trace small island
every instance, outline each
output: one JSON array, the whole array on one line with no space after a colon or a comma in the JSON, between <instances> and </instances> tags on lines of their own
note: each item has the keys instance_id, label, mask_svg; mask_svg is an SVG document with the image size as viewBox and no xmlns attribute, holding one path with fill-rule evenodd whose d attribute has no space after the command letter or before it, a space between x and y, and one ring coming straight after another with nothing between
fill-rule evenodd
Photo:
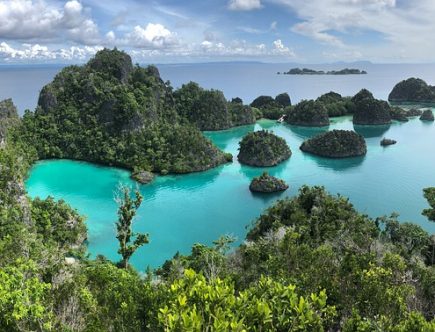
<instances>
[{"instance_id":1,"label":"small island","mask_svg":"<svg viewBox=\"0 0 435 332\"><path fill-rule=\"evenodd\" d=\"M327 111L329 117L334 117L346 115L353 113L353 104L351 101L351 97L344 97L337 93L332 91L324 94L317 98L316 101L323 104Z\"/></svg>"},{"instance_id":2,"label":"small island","mask_svg":"<svg viewBox=\"0 0 435 332\"><path fill-rule=\"evenodd\" d=\"M367 148L365 140L363 136L353 131L345 130L333 130L328 132L320 134L303 142L300 148L302 151L329 158L343 158L361 156L365 155L367 152Z\"/></svg>"},{"instance_id":3,"label":"small island","mask_svg":"<svg viewBox=\"0 0 435 332\"><path fill-rule=\"evenodd\" d=\"M425 121L433 121L435 120L434 115L431 109L426 109L428 110L423 111L422 116L421 114L420 120Z\"/></svg>"},{"instance_id":4,"label":"small island","mask_svg":"<svg viewBox=\"0 0 435 332\"><path fill-rule=\"evenodd\" d=\"M132 172L131 177L134 180L142 184L147 184L151 183L154 179L155 175L151 172L141 170L137 170Z\"/></svg>"},{"instance_id":5,"label":"small island","mask_svg":"<svg viewBox=\"0 0 435 332\"><path fill-rule=\"evenodd\" d=\"M280 119L285 112L284 109L291 106L291 100L289 94L284 92L285 93L278 94L275 98L266 95L262 95L254 99L250 105L257 114L257 118L264 118L274 120Z\"/></svg>"},{"instance_id":6,"label":"small island","mask_svg":"<svg viewBox=\"0 0 435 332\"><path fill-rule=\"evenodd\" d=\"M277 178L270 175L265 171L261 176L254 178L251 182L249 189L253 192L266 193L270 193L284 191L290 187L282 180Z\"/></svg>"},{"instance_id":7,"label":"small island","mask_svg":"<svg viewBox=\"0 0 435 332\"><path fill-rule=\"evenodd\" d=\"M435 87L427 84L424 80L416 78L411 78L402 81L395 85L388 98L389 102L402 103L408 103L412 102L419 103L435 103Z\"/></svg>"},{"instance_id":8,"label":"small island","mask_svg":"<svg viewBox=\"0 0 435 332\"><path fill-rule=\"evenodd\" d=\"M302 126L317 127L328 126L330 123L327 109L325 107L321 102L310 100L303 100L296 105L292 108L289 108L286 114L286 121L288 124Z\"/></svg>"},{"instance_id":9,"label":"small island","mask_svg":"<svg viewBox=\"0 0 435 332\"><path fill-rule=\"evenodd\" d=\"M305 68L292 68L287 72L283 72L284 75L356 75L367 74L366 70L361 70L357 69L347 68L340 70L322 71L324 70L316 70ZM278 74L280 74L279 71Z\"/></svg>"},{"instance_id":10,"label":"small island","mask_svg":"<svg viewBox=\"0 0 435 332\"><path fill-rule=\"evenodd\" d=\"M355 95L351 100L354 104L354 108L353 123L359 125L381 125L390 124L391 122L390 106L387 102L380 100L374 98L371 92L365 89L363 89Z\"/></svg>"},{"instance_id":11,"label":"small island","mask_svg":"<svg viewBox=\"0 0 435 332\"><path fill-rule=\"evenodd\" d=\"M401 122L407 122L409 121L408 116L409 116L407 111L399 107L391 107L390 112L391 119L394 120Z\"/></svg>"},{"instance_id":12,"label":"small island","mask_svg":"<svg viewBox=\"0 0 435 332\"><path fill-rule=\"evenodd\" d=\"M275 135L271 132L264 130L248 133L239 144L240 144L238 159L240 163L257 167L265 167L274 166L287 159L292 155L291 150L284 139Z\"/></svg>"},{"instance_id":13,"label":"small island","mask_svg":"<svg viewBox=\"0 0 435 332\"><path fill-rule=\"evenodd\" d=\"M381 146L386 146L393 145L397 143L397 141L392 139L383 138L380 143Z\"/></svg>"}]
</instances>

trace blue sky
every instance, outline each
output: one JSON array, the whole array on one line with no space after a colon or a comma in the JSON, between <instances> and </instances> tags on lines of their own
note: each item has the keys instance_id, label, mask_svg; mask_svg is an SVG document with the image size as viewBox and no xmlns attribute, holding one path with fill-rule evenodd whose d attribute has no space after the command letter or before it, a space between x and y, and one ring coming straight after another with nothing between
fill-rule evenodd
<instances>
[{"instance_id":1,"label":"blue sky","mask_svg":"<svg viewBox=\"0 0 435 332\"><path fill-rule=\"evenodd\" d=\"M103 0L72 0L68 1L50 0L0 0L0 63L64 63L85 61L99 49L105 47L126 49L138 63L163 63L221 61L251 61L317 63L366 60L376 62L433 62L435 47L435 1L431 0L185 0Z\"/></svg>"}]
</instances>

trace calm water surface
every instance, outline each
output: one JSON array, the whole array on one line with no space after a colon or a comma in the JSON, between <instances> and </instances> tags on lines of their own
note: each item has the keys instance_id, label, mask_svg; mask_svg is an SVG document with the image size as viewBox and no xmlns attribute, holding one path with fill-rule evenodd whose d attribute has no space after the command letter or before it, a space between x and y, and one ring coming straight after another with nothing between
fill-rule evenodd
<instances>
[{"instance_id":1,"label":"calm water surface","mask_svg":"<svg viewBox=\"0 0 435 332\"><path fill-rule=\"evenodd\" d=\"M425 123L415 118L407 123L395 123L390 126L364 127L354 127L349 117L343 117L334 120L329 128L305 128L285 125L266 120L259 121L256 125L244 126L221 132L206 133L220 148L237 156L238 143L246 133L264 128L272 130L287 141L294 153L289 160L268 170L273 175L280 177L289 183L290 189L281 194L269 196L251 194L248 188L251 179L265 169L242 166L236 161L209 171L187 175L158 177L152 185L140 186L144 199L134 230L149 233L152 242L139 250L132 258L132 264L142 271L148 266L157 267L177 252L188 253L193 244L199 242L209 244L223 234L232 234L242 242L246 234L246 228L263 210L277 199L295 195L302 184L323 185L332 193L340 193L349 197L359 210L373 217L398 212L402 221L413 221L431 233L435 233L435 223L431 223L421 216L421 211L428 206L422 195L422 188L435 185L435 124ZM118 259L114 225L117 207L112 197L118 182L133 184L127 171L66 160L38 162L32 170L26 184L27 189L31 197L51 195L58 199L64 199L81 213L87 216L87 224L89 231L89 251L92 256L102 254L113 260ZM302 153L298 148L303 140L327 129L353 129L365 136L368 146L368 153L365 157L337 160L325 159ZM378 144L384 136L398 140L396 145L384 148Z\"/></svg>"}]
</instances>

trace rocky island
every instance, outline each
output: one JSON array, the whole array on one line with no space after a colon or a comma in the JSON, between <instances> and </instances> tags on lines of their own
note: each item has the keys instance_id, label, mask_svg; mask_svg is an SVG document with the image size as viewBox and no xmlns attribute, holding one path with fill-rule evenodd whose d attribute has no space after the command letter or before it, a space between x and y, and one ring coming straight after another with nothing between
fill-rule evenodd
<instances>
[{"instance_id":1,"label":"rocky island","mask_svg":"<svg viewBox=\"0 0 435 332\"><path fill-rule=\"evenodd\" d=\"M211 131L227 129L236 126L252 124L256 121L253 109L249 106L245 106L237 100L233 102L228 103L221 91L217 90L207 90L202 88L195 82L181 85L183 86L174 92L174 98L177 112L181 117L194 124L201 130L206 130Z\"/></svg>"},{"instance_id":2,"label":"rocky island","mask_svg":"<svg viewBox=\"0 0 435 332\"><path fill-rule=\"evenodd\" d=\"M52 82L44 87L40 94L36 111L25 113L22 123L21 137L28 145L36 148L38 159L67 158L122 167L140 172L149 171L165 174L170 173L185 173L205 170L227 162L230 158L216 147L200 132L195 123L191 124L179 113L178 104L181 92L174 94L170 85L162 80L156 67L152 66L145 67L133 66L130 56L123 51L105 49L98 52L86 65L65 67ZM219 92L210 91L201 93L210 98L209 105L213 110L227 103ZM202 97L201 102L205 105L207 98ZM226 113L223 122L228 121Z\"/></svg>"},{"instance_id":3,"label":"rocky island","mask_svg":"<svg viewBox=\"0 0 435 332\"><path fill-rule=\"evenodd\" d=\"M393 145L397 143L397 141L392 139L383 138L380 143L381 146L386 146Z\"/></svg>"},{"instance_id":4,"label":"rocky island","mask_svg":"<svg viewBox=\"0 0 435 332\"><path fill-rule=\"evenodd\" d=\"M435 87L427 84L424 80L416 78L410 78L400 82L394 86L388 97L389 102L402 103L412 102L417 103L435 103Z\"/></svg>"},{"instance_id":5,"label":"rocky island","mask_svg":"<svg viewBox=\"0 0 435 332\"><path fill-rule=\"evenodd\" d=\"M264 130L248 133L239 144L240 144L238 159L242 164L258 167L265 167L274 166L287 159L291 156L291 151L284 139L275 135L271 132Z\"/></svg>"},{"instance_id":6,"label":"rocky island","mask_svg":"<svg viewBox=\"0 0 435 332\"><path fill-rule=\"evenodd\" d=\"M339 94L335 92L331 91L317 98L316 101L322 104L326 109L329 117L334 117L346 115L353 113L353 104L350 97L343 97Z\"/></svg>"},{"instance_id":7,"label":"rocky island","mask_svg":"<svg viewBox=\"0 0 435 332\"><path fill-rule=\"evenodd\" d=\"M256 98L250 105L252 107L259 110L261 117L268 119L277 120L285 113L285 109L291 106L291 101L290 96L286 93L281 93L274 98L270 96L263 95Z\"/></svg>"},{"instance_id":8,"label":"rocky island","mask_svg":"<svg viewBox=\"0 0 435 332\"><path fill-rule=\"evenodd\" d=\"M343 130L333 130L318 135L303 142L300 148L302 151L329 158L343 158L361 156L367 154L367 148L365 140L363 136L353 131Z\"/></svg>"},{"instance_id":9,"label":"rocky island","mask_svg":"<svg viewBox=\"0 0 435 332\"><path fill-rule=\"evenodd\" d=\"M426 109L428 110L425 110L422 114L420 118L420 120L425 121L433 121L435 120L434 115L431 109Z\"/></svg>"},{"instance_id":10,"label":"rocky island","mask_svg":"<svg viewBox=\"0 0 435 332\"><path fill-rule=\"evenodd\" d=\"M324 105L320 102L315 101L311 100L303 100L293 107L287 110L286 117L286 121L288 124L302 126L317 127L328 126L330 123L327 110Z\"/></svg>"},{"instance_id":11,"label":"rocky island","mask_svg":"<svg viewBox=\"0 0 435 332\"><path fill-rule=\"evenodd\" d=\"M409 116L407 111L399 107L391 107L390 110L390 115L392 120L395 120L401 122L405 122L409 121L408 116Z\"/></svg>"},{"instance_id":12,"label":"rocky island","mask_svg":"<svg viewBox=\"0 0 435 332\"><path fill-rule=\"evenodd\" d=\"M270 175L265 171L261 176L254 178L251 182L249 188L252 192L269 193L278 192L287 190L289 186L282 180L277 178Z\"/></svg>"},{"instance_id":13,"label":"rocky island","mask_svg":"<svg viewBox=\"0 0 435 332\"><path fill-rule=\"evenodd\" d=\"M363 70L346 68L341 70L332 70L330 71L316 70L305 68L292 68L287 72L283 72L284 75L356 75L367 74L367 72Z\"/></svg>"},{"instance_id":14,"label":"rocky island","mask_svg":"<svg viewBox=\"0 0 435 332\"><path fill-rule=\"evenodd\" d=\"M359 125L381 125L390 124L391 122L390 106L387 102L380 100L374 98L371 92L365 89L363 89L355 95L352 99L354 106L353 123Z\"/></svg>"}]
</instances>

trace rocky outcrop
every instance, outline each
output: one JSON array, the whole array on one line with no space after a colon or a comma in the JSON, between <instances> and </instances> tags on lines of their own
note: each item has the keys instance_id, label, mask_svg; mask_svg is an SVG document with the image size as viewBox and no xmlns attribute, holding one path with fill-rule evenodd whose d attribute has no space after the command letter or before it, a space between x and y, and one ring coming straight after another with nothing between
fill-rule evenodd
<instances>
[{"instance_id":1,"label":"rocky outcrop","mask_svg":"<svg viewBox=\"0 0 435 332\"><path fill-rule=\"evenodd\" d=\"M407 117L411 117L420 116L424 113L423 112L421 109L411 108L411 109L407 111Z\"/></svg>"},{"instance_id":2,"label":"rocky outcrop","mask_svg":"<svg viewBox=\"0 0 435 332\"><path fill-rule=\"evenodd\" d=\"M327 110L322 103L316 101L310 100L303 100L292 108L287 111L286 116L286 122L292 125L305 126L315 127L328 126L330 122L329 119Z\"/></svg>"},{"instance_id":3,"label":"rocky outcrop","mask_svg":"<svg viewBox=\"0 0 435 332\"><path fill-rule=\"evenodd\" d=\"M98 56L91 59L87 65L91 70L101 73L110 77L114 77L123 83L126 83L130 75L133 71L133 66L131 58L128 54L124 52L119 52L116 48L113 50L105 49L98 52ZM153 71L153 69L158 69L155 67L148 67L148 74L153 75L158 75L158 71Z\"/></svg>"},{"instance_id":4,"label":"rocky outcrop","mask_svg":"<svg viewBox=\"0 0 435 332\"><path fill-rule=\"evenodd\" d=\"M275 135L271 132L263 130L262 131L252 132L246 135L239 144L240 144L238 159L242 164L258 167L263 167L274 166L287 159L291 156L291 151L284 139Z\"/></svg>"},{"instance_id":5,"label":"rocky outcrop","mask_svg":"<svg viewBox=\"0 0 435 332\"><path fill-rule=\"evenodd\" d=\"M367 154L367 148L365 140L363 136L353 131L341 130L334 130L320 134L303 142L300 148L302 151L329 158L341 158L361 156Z\"/></svg>"},{"instance_id":6,"label":"rocky outcrop","mask_svg":"<svg viewBox=\"0 0 435 332\"><path fill-rule=\"evenodd\" d=\"M231 126L235 126L246 125L255 123L256 119L255 114L252 108L252 107L244 105L241 103L235 103L231 102L228 106L229 111L231 119Z\"/></svg>"},{"instance_id":7,"label":"rocky outcrop","mask_svg":"<svg viewBox=\"0 0 435 332\"><path fill-rule=\"evenodd\" d=\"M12 99L7 99L0 102L0 148L5 146L6 142L6 136L8 128L19 121L18 111L13 102Z\"/></svg>"},{"instance_id":8,"label":"rocky outcrop","mask_svg":"<svg viewBox=\"0 0 435 332\"><path fill-rule=\"evenodd\" d=\"M435 120L434 115L431 109L427 109L429 110L425 110L422 114L420 118L420 120L425 121L433 121Z\"/></svg>"},{"instance_id":9,"label":"rocky outcrop","mask_svg":"<svg viewBox=\"0 0 435 332\"><path fill-rule=\"evenodd\" d=\"M372 93L365 89L363 89L353 97L351 101L353 102L354 108L353 123L359 125L382 125L391 123L390 107L387 102L375 99L372 94Z\"/></svg>"},{"instance_id":10,"label":"rocky outcrop","mask_svg":"<svg viewBox=\"0 0 435 332\"><path fill-rule=\"evenodd\" d=\"M249 188L252 192L269 193L284 191L289 187L284 181L275 177L271 176L265 171L261 176L254 178L251 182Z\"/></svg>"},{"instance_id":11,"label":"rocky outcrop","mask_svg":"<svg viewBox=\"0 0 435 332\"><path fill-rule=\"evenodd\" d=\"M396 84L389 95L388 100L392 102L396 102L400 103L402 102L431 103L435 102L435 87L428 85L424 80L416 78L411 78L401 81L400 83Z\"/></svg>"},{"instance_id":12,"label":"rocky outcrop","mask_svg":"<svg viewBox=\"0 0 435 332\"><path fill-rule=\"evenodd\" d=\"M243 105L243 101L239 98L235 98L229 103L225 98L223 92L216 90L208 90L201 88L196 82L190 82L174 92L176 107L178 114L189 122L195 124L200 130L207 131L211 131L222 130L241 125L251 124L255 123L255 114L251 107Z\"/></svg>"},{"instance_id":13,"label":"rocky outcrop","mask_svg":"<svg viewBox=\"0 0 435 332\"><path fill-rule=\"evenodd\" d=\"M397 141L392 139L383 138L380 143L381 146L386 146L393 145L397 143Z\"/></svg>"},{"instance_id":14,"label":"rocky outcrop","mask_svg":"<svg viewBox=\"0 0 435 332\"><path fill-rule=\"evenodd\" d=\"M284 108L290 106L291 106L291 100L289 95L287 94L289 93L281 93L275 97L275 102L280 106Z\"/></svg>"},{"instance_id":15,"label":"rocky outcrop","mask_svg":"<svg viewBox=\"0 0 435 332\"><path fill-rule=\"evenodd\" d=\"M146 184L151 183L154 179L154 175L152 172L144 171L134 171L133 173L132 171L131 178L134 180L142 184Z\"/></svg>"},{"instance_id":16,"label":"rocky outcrop","mask_svg":"<svg viewBox=\"0 0 435 332\"><path fill-rule=\"evenodd\" d=\"M409 121L408 116L408 112L403 109L399 107L391 107L390 110L391 119L401 122L405 122Z\"/></svg>"}]
</instances>

